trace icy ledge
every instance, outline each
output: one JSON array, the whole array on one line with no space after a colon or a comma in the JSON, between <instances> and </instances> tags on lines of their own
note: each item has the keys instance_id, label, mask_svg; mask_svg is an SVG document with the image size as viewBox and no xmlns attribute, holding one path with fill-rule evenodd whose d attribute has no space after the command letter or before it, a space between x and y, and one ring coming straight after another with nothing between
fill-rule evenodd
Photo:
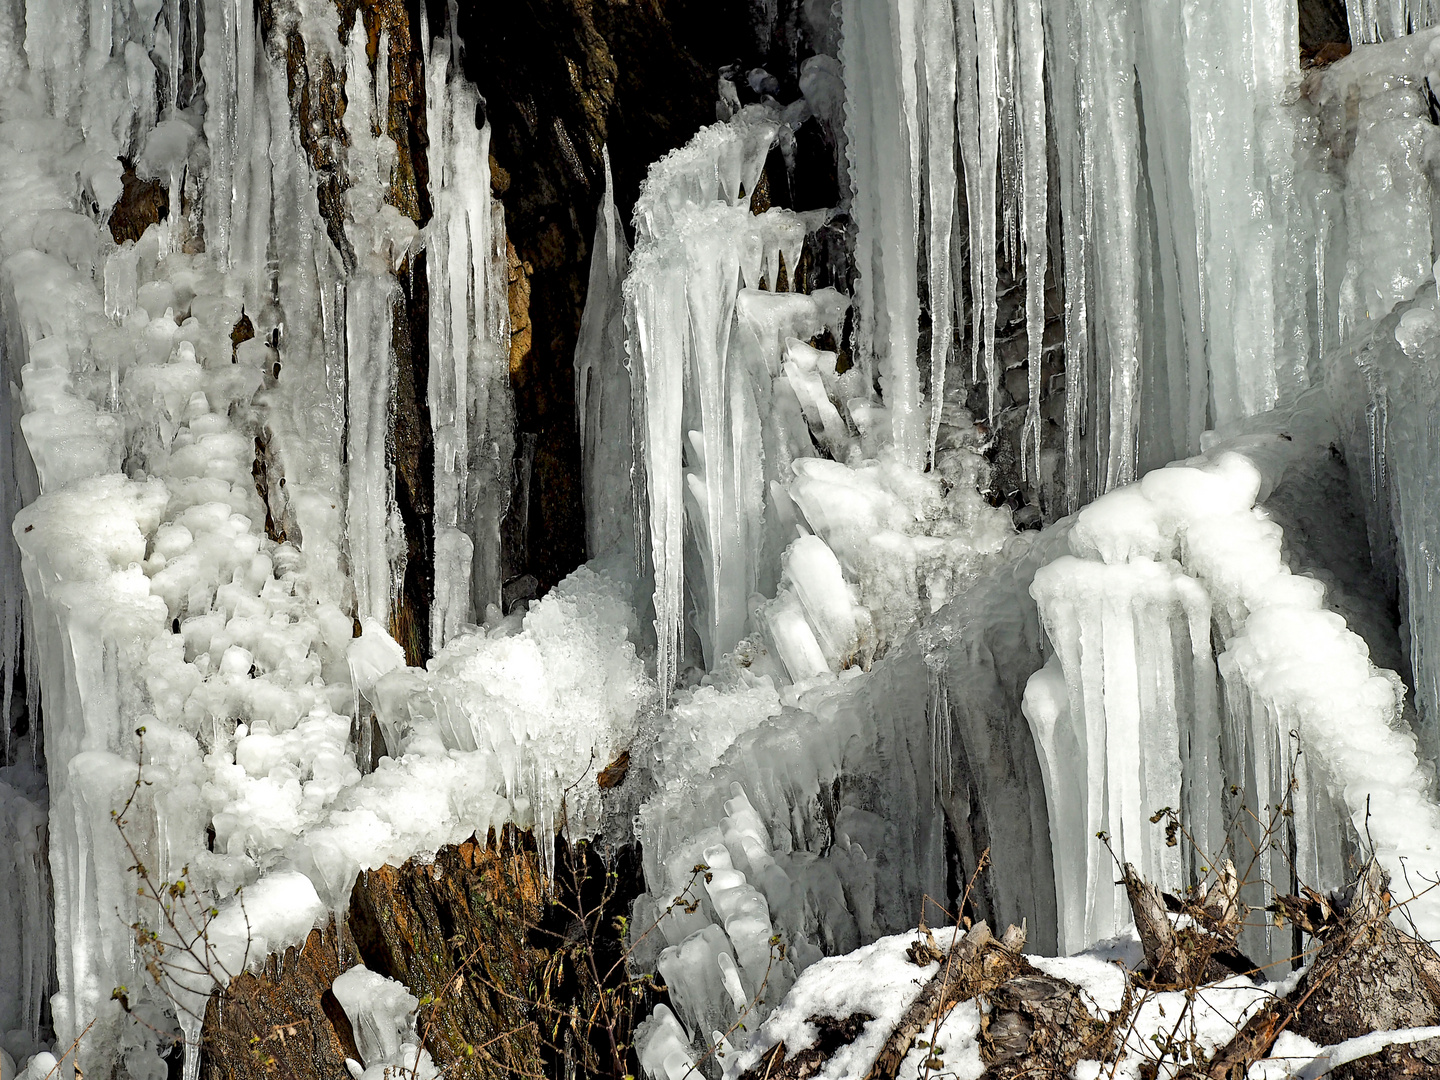
<instances>
[{"instance_id":1,"label":"icy ledge","mask_svg":"<svg viewBox=\"0 0 1440 1080\"><path fill-rule=\"evenodd\" d=\"M1108 853L1091 839L1105 831L1118 856L1175 889L1207 871L1199 856L1186 865L1184 844L1171 848L1148 818L1165 805L1178 810L1206 855L1218 858L1228 836L1238 850L1259 850L1258 876L1283 888L1291 874L1320 888L1336 887L1344 881L1347 855L1362 836L1403 893L1423 891L1440 863L1440 812L1403 712L1405 688L1396 673L1374 666L1366 643L1326 606L1323 582L1287 568L1281 529L1260 505L1290 471L1322 460L1336 439L1325 398L1311 394L1296 411L1260 418L1241 433L1094 502L1077 516L1064 554L1036 573L1033 589L1054 655L1028 684L1023 708L1035 735L1049 806L1063 950L1079 948L1113 934L1129 920ZM1291 785L1296 865L1289 869L1244 811L1260 816L1284 801ZM1440 897L1429 891L1407 909L1424 937L1440 938ZM1266 928L1250 931L1252 956L1286 952L1288 946ZM1220 652L1211 659L1212 633Z\"/></svg>"}]
</instances>

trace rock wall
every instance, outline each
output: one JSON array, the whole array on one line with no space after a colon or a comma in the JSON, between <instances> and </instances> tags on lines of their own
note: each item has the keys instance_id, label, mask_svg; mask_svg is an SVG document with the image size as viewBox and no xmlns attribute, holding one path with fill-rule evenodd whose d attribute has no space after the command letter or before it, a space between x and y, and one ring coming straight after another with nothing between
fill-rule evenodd
<instances>
[{"instance_id":1,"label":"rock wall","mask_svg":"<svg viewBox=\"0 0 1440 1080\"><path fill-rule=\"evenodd\" d=\"M460 3L458 26L465 72L483 95L492 133L492 186L504 203L512 248L512 374L517 424L517 506L506 531L510 542L507 601L545 590L586 559L572 363L588 279L589 246L603 185L602 149L609 147L621 220L626 221L648 166L715 118L717 70L756 53L747 0L637 0L631 3L592 3L587 0L521 0L508 4Z\"/></svg>"}]
</instances>

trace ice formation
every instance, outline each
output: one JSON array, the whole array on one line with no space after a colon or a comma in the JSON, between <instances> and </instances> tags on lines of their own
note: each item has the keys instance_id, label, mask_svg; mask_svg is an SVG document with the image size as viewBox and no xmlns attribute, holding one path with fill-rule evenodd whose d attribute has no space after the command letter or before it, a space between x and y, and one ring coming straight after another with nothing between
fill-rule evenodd
<instances>
[{"instance_id":1,"label":"ice formation","mask_svg":"<svg viewBox=\"0 0 1440 1080\"><path fill-rule=\"evenodd\" d=\"M851 204L857 223L856 361L878 374L888 467L906 471L927 458L911 423L923 383L910 329L917 263L927 268L931 328L968 324L975 367L993 377L995 258L1007 250L1036 284L1046 263L1025 250L1025 219L1056 212L1065 259L1067 493L1082 513L978 562L979 578L905 637L915 613L888 620L877 568L836 540L835 523L853 521L871 538L875 502L859 496L868 454L838 453L825 417L794 385L819 456L790 464L796 559L815 532L858 585L885 658L832 688L806 682L827 657L821 625L852 626L801 605L815 643L783 605L792 577L760 612L762 636L739 650L739 679L706 651L707 685L679 692L656 741L659 791L639 817L650 895L636 910L659 918L666 945L654 961L680 992L653 1036L668 1045L685 1033L692 1061L740 1008L724 974L758 936L737 913L747 903L790 947L780 978L902 922L957 849L1002 836L983 903L1007 915L1022 895L1061 951L1076 951L1120 930L1129 919L1097 832L1152 877L1178 888L1204 877L1225 843L1261 851L1252 903L1299 880L1339 885L1358 849L1371 846L1394 877L1423 892L1440 852L1432 779L1434 691L1429 525L1430 342L1440 328L1432 296L1430 117L1421 105L1435 54L1430 31L1366 51L1301 81L1292 8L1248 2L1211 12L1184 5L1049 5L1041 41L1026 5L975 2L952 23L927 5L856 5L843 11ZM1383 585L1339 553L1367 546L1348 513L1350 476L1366 500L1377 572L1402 588L1417 695L1413 711L1401 675L1407 647L1385 628ZM683 918L669 905L698 861L723 868L723 891ZM1243 808L1294 804L1276 827L1297 860L1285 866ZM1149 818L1166 805L1185 818L1202 854L1170 848ZM656 576L656 612L679 612L674 583L693 590L701 642L705 583ZM944 232L957 162L964 170L969 239ZM930 415L945 417L946 342L932 338ZM1027 82L1041 61L1056 111L1026 110ZM1253 954L1284 958L1293 944L1259 926L1246 935ZM1025 145L1057 145L1059 176L1027 168ZM845 501L806 500L808 480L846 477ZM1410 910L1427 935L1440 930L1426 894ZM968 248L970 279L935 270ZM847 402L849 427L864 434L866 413ZM941 58L953 47L960 75L953 86ZM686 778L681 750L710 776ZM1053 211L1042 201L1052 180L1061 195ZM771 692L767 654L783 661Z\"/></svg>"},{"instance_id":2,"label":"ice formation","mask_svg":"<svg viewBox=\"0 0 1440 1080\"><path fill-rule=\"evenodd\" d=\"M322 0L273 5L278 28L228 0L75 6L13 0L0 8L0 308L6 369L0 478L16 545L1 550L0 1047L34 1075L83 1030L81 1068L154 1069L154 1046L131 1038L111 989L140 983L129 923L150 918L126 869L132 842L154 874L218 903L207 944L220 982L342 911L356 873L514 822L540 835L614 827L591 775L630 748L646 884L631 925L660 924L634 955L672 988L638 1040L642 1068L663 1080L752 1059L771 1037L795 1038L821 981L890 954L928 895L950 901L989 848L973 904L995 920L1029 920L1037 949L1073 953L1124 931L1127 916L1097 834L1168 888L1197 882L1226 841L1261 848L1256 903L1273 887L1338 885L1362 846L1418 891L1440 866L1433 760L1440 747L1440 622L1434 611L1439 305L1436 292L1434 99L1440 51L1431 3L1352 3L1354 55L1301 77L1295 9L1289 1L841 0L790 104L722 102L719 121L651 167L627 230L606 175L574 368L590 562L529 607L501 610L501 531L513 466L504 213L491 194L488 138L453 41L421 23L430 217L407 201L408 146L393 90L399 44ZM996 422L1001 301L1019 312L1029 384L1019 465L1037 483L1052 474L1040 391L1060 392L1066 519L1023 534L977 491L987 469L975 421ZM424 274L434 524L429 625L403 625L408 543L393 451L397 321ZM333 988L360 1038L357 1078L422 1060L406 988L354 967ZM750 205L765 168L812 117L830 134L841 167L840 206L803 212ZM106 227L130 168L168 193L170 215L120 243ZM292 114L291 78L343 85L347 107L320 147ZM1065 371L1041 362L1047 288L1064 298ZM1243 812L1286 802L1284 866ZM1170 847L1149 818L1164 806L1183 816L1204 854ZM821 235L853 228L853 275L823 265ZM147 1009L209 993L211 974L148 990ZM1440 938L1440 902L1427 893L1409 911L1426 935ZM1245 947L1280 959L1290 944L1256 926ZM189 1077L198 1069L198 1024L180 1015ZM985 418L958 404L983 382Z\"/></svg>"},{"instance_id":3,"label":"ice formation","mask_svg":"<svg viewBox=\"0 0 1440 1080\"><path fill-rule=\"evenodd\" d=\"M413 1076L417 1080L432 1080L438 1073L428 1053L421 1045L415 1029L415 1016L420 1003L402 984L357 965L335 979L332 989L352 1026L362 1061L347 1060L347 1066L354 1080L381 1080L400 1073Z\"/></svg>"},{"instance_id":4,"label":"ice formation","mask_svg":"<svg viewBox=\"0 0 1440 1080\"><path fill-rule=\"evenodd\" d=\"M346 172L342 231L331 232L318 202L310 149L292 119L285 60L270 53L249 5L125 5L7 5L3 14L4 286L5 352L19 430L4 440L6 495L19 548L7 548L4 629L8 717L24 579L30 717L44 716L44 746L5 745L0 790L7 930L0 940L0 1021L6 1047L22 1058L37 1050L46 995L57 1041L66 1046L95 1019L79 1050L81 1066L107 1060L124 1036L114 986L142 987L128 923L157 917L137 899L123 840L129 838L159 882L185 874L198 897L228 898L244 885L248 927L231 898L207 927L212 974L222 979L299 939L341 902L355 869L434 848L550 804L545 769L523 769L505 747L469 761L430 727L392 731L393 755L371 772L370 714L389 649L396 590L404 566L388 445L394 301L422 258L429 264L431 418L435 422L438 594L428 633L436 650L499 601L498 526L510 440L501 343L506 339L502 211L489 195L485 132L475 128L475 91L449 70L446 38L430 43L433 216L424 231L396 205L397 148L385 35L372 67L364 24L341 25L333 4L278 7L278 38L295 29L301 65L344 86L350 104L335 144ZM511 678L525 684L544 663L613 668L605 722L633 716L644 693L626 684L625 615L610 616L583 581L534 611L535 631L510 622L492 631L530 647L510 662ZM121 155L169 189L172 215L120 244L103 224L121 191ZM547 658L546 619L569 603L584 606L592 653L567 637ZM577 736L577 759L550 768L584 770L602 737ZM190 1076L198 1066L196 1022L183 1015ZM209 980L182 981L155 994L209 994ZM533 713L497 741L525 745ZM136 791L123 839L110 817ZM257 447L273 470L257 485Z\"/></svg>"}]
</instances>

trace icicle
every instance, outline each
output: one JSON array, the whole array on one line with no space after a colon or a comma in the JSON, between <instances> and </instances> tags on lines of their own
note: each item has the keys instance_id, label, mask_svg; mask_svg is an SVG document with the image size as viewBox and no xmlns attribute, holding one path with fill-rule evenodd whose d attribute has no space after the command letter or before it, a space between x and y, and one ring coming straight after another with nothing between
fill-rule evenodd
<instances>
[{"instance_id":1,"label":"icicle","mask_svg":"<svg viewBox=\"0 0 1440 1080\"><path fill-rule=\"evenodd\" d=\"M921 39L925 74L927 223L929 227L927 255L929 300L932 329L930 349L930 415L927 461L933 463L944 406L946 375L952 349L956 300L952 272L952 235L956 203L956 116L957 69L954 14L951 0L925 0Z\"/></svg>"},{"instance_id":2,"label":"icicle","mask_svg":"<svg viewBox=\"0 0 1440 1080\"><path fill-rule=\"evenodd\" d=\"M618 557L633 564L635 551L630 484L633 462L631 442L631 387L625 363L624 323L622 285L630 254L614 199L608 149L603 150L604 188L597 214L586 302L575 352L575 400L581 440L587 526L587 551L591 560Z\"/></svg>"},{"instance_id":3,"label":"icicle","mask_svg":"<svg viewBox=\"0 0 1440 1080\"><path fill-rule=\"evenodd\" d=\"M1017 19L1020 76L1017 112L1022 164L1021 182L1023 250L1025 255L1027 355L1029 391L1025 428L1022 438L1022 468L1033 481L1040 480L1042 360L1045 317L1044 306L1047 263L1048 167L1044 65L1044 41L1039 0L1018 0Z\"/></svg>"},{"instance_id":4,"label":"icicle","mask_svg":"<svg viewBox=\"0 0 1440 1080\"><path fill-rule=\"evenodd\" d=\"M170 49L169 54L170 66L169 75L168 114L173 115L179 108L179 85L181 76L183 39L181 13L184 0L167 0L166 7Z\"/></svg>"},{"instance_id":5,"label":"icicle","mask_svg":"<svg viewBox=\"0 0 1440 1080\"><path fill-rule=\"evenodd\" d=\"M1090 244L1089 240L1090 196L1082 165L1087 128L1080 122L1083 114L1076 52L1070 46L1079 36L1079 11L1069 0L1063 0L1046 9L1046 27L1055 123L1053 135L1058 150L1061 223L1064 256L1065 348L1065 480L1067 507L1072 514L1087 497L1084 447L1081 441L1086 420L1090 365L1089 286Z\"/></svg>"},{"instance_id":6,"label":"icicle","mask_svg":"<svg viewBox=\"0 0 1440 1080\"><path fill-rule=\"evenodd\" d=\"M205 212L207 251L212 253L222 272L231 268L232 208L236 195L235 165L238 154L237 114L239 90L239 12L232 0L204 0L205 45L201 57L201 68L207 90L207 107L204 118L204 132L211 156L210 171L206 186L206 205Z\"/></svg>"},{"instance_id":7,"label":"icicle","mask_svg":"<svg viewBox=\"0 0 1440 1080\"><path fill-rule=\"evenodd\" d=\"M399 286L394 274L415 236L415 226L384 201L396 148L391 137L377 133L376 96L368 65L365 28L358 12L347 41L347 109L343 119L350 142L348 153L352 183L346 194L348 214L347 230L356 253L356 266L346 287L345 318L347 388L347 486L346 517L357 617L373 617L387 626L404 553L404 526L394 499L394 478L388 455L393 359L391 355L392 310Z\"/></svg>"},{"instance_id":8,"label":"icicle","mask_svg":"<svg viewBox=\"0 0 1440 1080\"><path fill-rule=\"evenodd\" d=\"M202 1045L203 1012L198 1018L189 1010L182 1010L179 1016L179 1022L182 1030L183 1048L183 1080L198 1080L200 1073Z\"/></svg>"},{"instance_id":9,"label":"icicle","mask_svg":"<svg viewBox=\"0 0 1440 1080\"><path fill-rule=\"evenodd\" d=\"M905 463L923 467L928 426L920 416L916 347L918 328L916 208L908 203L914 178L899 175L914 152L916 103L910 95L914 88L914 49L905 50L904 42L913 42L913 9L889 10L887 5L847 0L842 5L845 31L841 57L846 67L846 141L852 164L853 210L857 225L857 312L861 317L857 350L862 359L874 356L880 363L882 388L896 452Z\"/></svg>"},{"instance_id":10,"label":"icicle","mask_svg":"<svg viewBox=\"0 0 1440 1080\"><path fill-rule=\"evenodd\" d=\"M683 562L683 470L681 466L682 414L687 329L684 316L683 277L676 283L676 269L662 265L660 253L637 248L632 261L632 273L625 281L627 338L630 343L633 415L641 420L649 523L649 551L654 570L654 622L657 644L656 677L663 696L673 686L678 669L682 600Z\"/></svg>"},{"instance_id":11,"label":"icicle","mask_svg":"<svg viewBox=\"0 0 1440 1080\"><path fill-rule=\"evenodd\" d=\"M1000 375L996 361L995 342L998 307L997 236L997 175L999 167L1000 130L999 69L999 27L994 0L973 0L977 49L976 54L979 122L978 197L971 210L971 258L979 260L980 290L972 323L975 343L972 347L972 368L976 357L983 357L982 368L988 389L987 418L993 424L998 403Z\"/></svg>"}]
</instances>

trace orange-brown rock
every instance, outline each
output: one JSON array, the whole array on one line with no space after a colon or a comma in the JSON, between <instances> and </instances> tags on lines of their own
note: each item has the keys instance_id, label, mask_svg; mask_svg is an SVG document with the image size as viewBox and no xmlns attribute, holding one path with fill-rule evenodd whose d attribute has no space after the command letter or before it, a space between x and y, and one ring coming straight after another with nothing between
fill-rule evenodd
<instances>
[{"instance_id":1,"label":"orange-brown rock","mask_svg":"<svg viewBox=\"0 0 1440 1080\"><path fill-rule=\"evenodd\" d=\"M536 1002L551 966L551 950L533 941L545 915L546 891L536 852L528 838L508 830L503 836L444 848L433 861L416 860L359 875L342 932L314 930L304 946L270 958L262 972L242 975L208 1003L203 1036L202 1074L206 1080L257 1080L269 1076L290 1080L349 1080L345 1058L360 1059L351 1025L330 988L337 974L358 963L403 983L421 1001L417 1026L427 1049L448 1078L537 1075L543 1070L541 1031L535 1020L546 1013Z\"/></svg>"},{"instance_id":2,"label":"orange-brown rock","mask_svg":"<svg viewBox=\"0 0 1440 1080\"><path fill-rule=\"evenodd\" d=\"M509 830L500 841L443 848L432 864L413 859L400 868L386 867L359 875L352 896L348 926L360 958L370 969L403 982L422 1002L418 1029L436 1062L451 1064L455 1076L514 1075L539 1071L541 1049L539 1032L533 1023L532 987L546 967L550 955L530 940L545 914L545 886L534 847Z\"/></svg>"},{"instance_id":3,"label":"orange-brown rock","mask_svg":"<svg viewBox=\"0 0 1440 1080\"><path fill-rule=\"evenodd\" d=\"M201 1073L204 1080L250 1080L257 1077L314 1078L349 1080L344 1060L359 1056L350 1022L329 987L340 971L334 922L324 932L313 930L302 949L291 948L281 957L271 957L262 973L239 975L225 994L212 997L205 1016Z\"/></svg>"},{"instance_id":4,"label":"orange-brown rock","mask_svg":"<svg viewBox=\"0 0 1440 1080\"><path fill-rule=\"evenodd\" d=\"M122 192L108 219L108 227L116 243L139 240L148 226L166 219L169 211L169 196L164 184L158 180L142 180L129 162L123 162Z\"/></svg>"}]
</instances>

